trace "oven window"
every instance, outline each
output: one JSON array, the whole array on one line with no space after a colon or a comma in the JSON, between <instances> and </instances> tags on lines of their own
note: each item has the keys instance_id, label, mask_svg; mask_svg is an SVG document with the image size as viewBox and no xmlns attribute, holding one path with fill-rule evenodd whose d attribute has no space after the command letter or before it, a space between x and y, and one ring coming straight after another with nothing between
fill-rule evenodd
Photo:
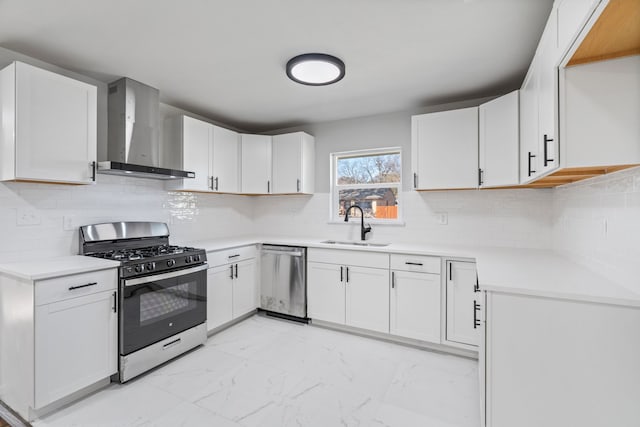
<instances>
[{"instance_id":1,"label":"oven window","mask_svg":"<svg viewBox=\"0 0 640 427\"><path fill-rule=\"evenodd\" d=\"M193 296L190 292L190 285L196 285L192 282L174 286L164 289L146 293L140 295L140 325L144 326L162 319L167 318L192 309L194 305L194 301Z\"/></svg>"}]
</instances>

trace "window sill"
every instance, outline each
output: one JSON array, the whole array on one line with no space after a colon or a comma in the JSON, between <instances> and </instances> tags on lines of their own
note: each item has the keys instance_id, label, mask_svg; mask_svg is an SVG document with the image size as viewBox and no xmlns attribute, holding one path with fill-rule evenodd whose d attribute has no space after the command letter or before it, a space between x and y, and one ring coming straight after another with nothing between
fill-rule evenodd
<instances>
[{"instance_id":1,"label":"window sill","mask_svg":"<svg viewBox=\"0 0 640 427\"><path fill-rule=\"evenodd\" d=\"M380 226L404 226L407 224L402 220L384 221L380 221L370 220L365 219L365 225ZM330 220L326 223L334 225L355 225L360 226L360 221L358 218L357 223L354 219L354 221L345 222L344 220Z\"/></svg>"}]
</instances>

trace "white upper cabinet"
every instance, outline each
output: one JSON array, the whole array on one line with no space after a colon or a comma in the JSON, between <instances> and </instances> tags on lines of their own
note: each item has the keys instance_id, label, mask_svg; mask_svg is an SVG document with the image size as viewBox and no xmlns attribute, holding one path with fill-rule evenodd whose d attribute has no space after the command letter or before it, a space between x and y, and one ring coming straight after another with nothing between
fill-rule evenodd
<instances>
[{"instance_id":1,"label":"white upper cabinet","mask_svg":"<svg viewBox=\"0 0 640 427\"><path fill-rule=\"evenodd\" d=\"M272 137L263 135L241 134L241 168L242 172L241 185L241 192L247 194L270 194L272 190L271 186L272 158Z\"/></svg>"},{"instance_id":2,"label":"white upper cabinet","mask_svg":"<svg viewBox=\"0 0 640 427\"><path fill-rule=\"evenodd\" d=\"M179 116L168 120L167 134L172 133L176 140L181 141L181 153L182 162L179 168L195 172L195 178L171 181L167 183L169 188L190 191L235 193L239 191L239 153L238 133L203 121L186 116Z\"/></svg>"},{"instance_id":3,"label":"white upper cabinet","mask_svg":"<svg viewBox=\"0 0 640 427\"><path fill-rule=\"evenodd\" d=\"M601 0L561 0L558 5L557 10L557 32L559 53L562 55L569 49L582 29L595 8L599 4Z\"/></svg>"},{"instance_id":4,"label":"white upper cabinet","mask_svg":"<svg viewBox=\"0 0 640 427\"><path fill-rule=\"evenodd\" d=\"M479 181L480 187L489 187L510 186L519 184L519 91L515 91L479 106Z\"/></svg>"},{"instance_id":5,"label":"white upper cabinet","mask_svg":"<svg viewBox=\"0 0 640 427\"><path fill-rule=\"evenodd\" d=\"M412 117L412 149L413 189L424 190L477 188L478 184L478 107L420 115Z\"/></svg>"},{"instance_id":6,"label":"white upper cabinet","mask_svg":"<svg viewBox=\"0 0 640 427\"><path fill-rule=\"evenodd\" d=\"M91 183L95 181L95 167L97 147L97 88L92 85L20 62L15 62L0 71L0 114L2 118L0 138L0 179L70 183Z\"/></svg>"},{"instance_id":7,"label":"white upper cabinet","mask_svg":"<svg viewBox=\"0 0 640 427\"><path fill-rule=\"evenodd\" d=\"M538 58L534 57L524 81L523 85L520 91L519 104L519 115L520 119L519 128L519 142L520 146L519 150L520 162L520 182L523 183L528 181L535 177L537 172L538 150L537 138L538 134L538 81L536 73Z\"/></svg>"},{"instance_id":8,"label":"white upper cabinet","mask_svg":"<svg viewBox=\"0 0 640 427\"><path fill-rule=\"evenodd\" d=\"M539 156L537 173L545 173L559 167L558 149L557 115L558 95L558 67L559 59L557 41L557 16L552 13L548 21L539 45L537 54L539 58L537 77L539 81L538 86L539 113L538 124L538 156Z\"/></svg>"},{"instance_id":9,"label":"white upper cabinet","mask_svg":"<svg viewBox=\"0 0 640 427\"><path fill-rule=\"evenodd\" d=\"M207 191L211 189L210 181L211 153L212 125L208 123L186 116L182 116L182 135L183 163L182 167L186 170L195 172L195 178L181 180L182 188L197 191Z\"/></svg>"},{"instance_id":10,"label":"white upper cabinet","mask_svg":"<svg viewBox=\"0 0 640 427\"><path fill-rule=\"evenodd\" d=\"M239 178L240 180L239 164L239 133L217 126L213 125L213 140L212 157L211 174L213 178L212 186L214 191L225 193L236 193L240 191Z\"/></svg>"},{"instance_id":11,"label":"white upper cabinet","mask_svg":"<svg viewBox=\"0 0 640 427\"><path fill-rule=\"evenodd\" d=\"M312 194L314 190L314 166L315 162L314 158L315 148L314 138L303 132L297 132L286 134L272 136L272 169L273 183L272 194L284 194L301 193Z\"/></svg>"}]
</instances>

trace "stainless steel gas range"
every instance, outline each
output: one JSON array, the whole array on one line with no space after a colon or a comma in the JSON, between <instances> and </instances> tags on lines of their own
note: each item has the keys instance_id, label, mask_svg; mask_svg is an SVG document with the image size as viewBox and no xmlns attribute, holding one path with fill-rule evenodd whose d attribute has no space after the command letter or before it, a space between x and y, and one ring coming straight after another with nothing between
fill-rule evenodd
<instances>
[{"instance_id":1,"label":"stainless steel gas range","mask_svg":"<svg viewBox=\"0 0 640 427\"><path fill-rule=\"evenodd\" d=\"M166 223L154 222L117 222L81 226L80 231L80 253L89 256L120 261L119 274L119 372L117 380L125 382L205 342L206 338L206 303L207 273L206 252L202 249L169 245L169 231Z\"/></svg>"}]
</instances>

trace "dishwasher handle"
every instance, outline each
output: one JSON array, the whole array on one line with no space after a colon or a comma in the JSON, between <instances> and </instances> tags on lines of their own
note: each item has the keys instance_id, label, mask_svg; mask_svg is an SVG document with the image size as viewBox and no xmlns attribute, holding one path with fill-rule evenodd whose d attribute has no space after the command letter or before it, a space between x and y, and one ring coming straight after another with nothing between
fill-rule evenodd
<instances>
[{"instance_id":1,"label":"dishwasher handle","mask_svg":"<svg viewBox=\"0 0 640 427\"><path fill-rule=\"evenodd\" d=\"M301 247L278 246L272 245L262 245L262 254L286 255L296 257L301 257L305 255L305 248Z\"/></svg>"}]
</instances>

